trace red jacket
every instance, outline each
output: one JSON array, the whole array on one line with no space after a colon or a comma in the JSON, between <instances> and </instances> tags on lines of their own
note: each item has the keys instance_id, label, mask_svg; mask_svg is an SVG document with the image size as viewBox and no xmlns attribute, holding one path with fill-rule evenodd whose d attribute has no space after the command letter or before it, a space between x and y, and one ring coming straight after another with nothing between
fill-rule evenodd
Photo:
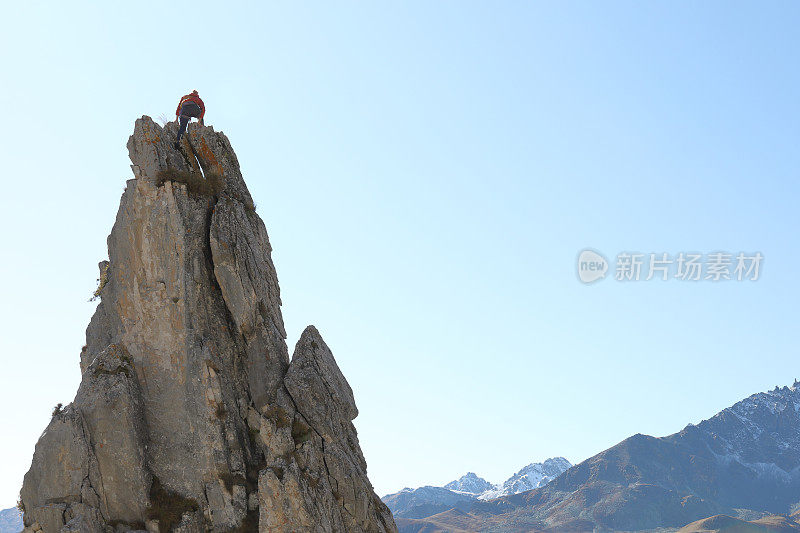
<instances>
[{"instance_id":1,"label":"red jacket","mask_svg":"<svg viewBox=\"0 0 800 533\"><path fill-rule=\"evenodd\" d=\"M190 94L182 97L177 108L176 112L176 116L180 115L180 111L183 104L187 102L192 102L197 104L201 109L201 114L199 118L202 119L204 115L205 111L205 107L203 102L198 95L194 94Z\"/></svg>"}]
</instances>

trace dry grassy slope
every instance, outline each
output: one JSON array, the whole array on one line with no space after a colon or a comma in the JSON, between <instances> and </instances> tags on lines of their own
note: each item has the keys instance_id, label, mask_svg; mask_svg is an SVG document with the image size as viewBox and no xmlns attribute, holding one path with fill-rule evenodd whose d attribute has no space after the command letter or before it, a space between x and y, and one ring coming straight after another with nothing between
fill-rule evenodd
<instances>
[{"instance_id":1,"label":"dry grassy slope","mask_svg":"<svg viewBox=\"0 0 800 533\"><path fill-rule=\"evenodd\" d=\"M484 529L488 526L494 525L491 517L483 517L466 513L456 509L452 509L423 519L396 518L396 522L399 532L404 533L464 533L478 531Z\"/></svg>"},{"instance_id":2,"label":"dry grassy slope","mask_svg":"<svg viewBox=\"0 0 800 533\"><path fill-rule=\"evenodd\" d=\"M800 531L800 524L792 517L777 515L769 516L758 520L750 521L742 520L725 515L718 515L696 521L680 529L677 533L773 533L777 532L784 533Z\"/></svg>"}]
</instances>

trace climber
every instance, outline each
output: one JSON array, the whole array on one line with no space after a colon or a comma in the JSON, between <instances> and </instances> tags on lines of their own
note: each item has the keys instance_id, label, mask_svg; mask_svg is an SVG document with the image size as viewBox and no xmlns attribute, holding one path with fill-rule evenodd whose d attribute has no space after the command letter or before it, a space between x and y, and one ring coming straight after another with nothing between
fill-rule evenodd
<instances>
[{"instance_id":1,"label":"climber","mask_svg":"<svg viewBox=\"0 0 800 533\"><path fill-rule=\"evenodd\" d=\"M175 149L179 149L180 138L184 133L191 118L198 118L200 125L204 125L203 117L205 112L205 107L203 102L200 98L196 89L189 94L182 97L176 111L176 120L178 120L180 125L175 144Z\"/></svg>"}]
</instances>

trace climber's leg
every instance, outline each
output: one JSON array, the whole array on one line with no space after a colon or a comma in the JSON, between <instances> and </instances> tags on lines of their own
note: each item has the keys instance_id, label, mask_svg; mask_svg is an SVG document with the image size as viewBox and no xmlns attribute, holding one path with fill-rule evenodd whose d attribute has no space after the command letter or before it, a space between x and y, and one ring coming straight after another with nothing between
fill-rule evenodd
<instances>
[{"instance_id":1,"label":"climber's leg","mask_svg":"<svg viewBox=\"0 0 800 533\"><path fill-rule=\"evenodd\" d=\"M182 136L185 132L187 128L188 123L191 117L184 115L179 116L179 130L177 135L176 146L178 145Z\"/></svg>"},{"instance_id":2,"label":"climber's leg","mask_svg":"<svg viewBox=\"0 0 800 533\"><path fill-rule=\"evenodd\" d=\"M181 107L179 119L179 123L180 125L175 146L177 150L181 137L185 132L191 118L199 118L202 112L201 108L196 104L192 102L187 102Z\"/></svg>"}]
</instances>

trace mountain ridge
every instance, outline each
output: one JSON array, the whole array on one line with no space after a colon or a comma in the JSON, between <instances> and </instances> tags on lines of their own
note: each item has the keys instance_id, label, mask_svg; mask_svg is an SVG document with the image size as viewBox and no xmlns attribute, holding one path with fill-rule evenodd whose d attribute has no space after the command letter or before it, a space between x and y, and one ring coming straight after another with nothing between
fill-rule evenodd
<instances>
[{"instance_id":1,"label":"mountain ridge","mask_svg":"<svg viewBox=\"0 0 800 533\"><path fill-rule=\"evenodd\" d=\"M788 515L800 497L800 385L796 380L792 385L753 394L695 425L689 424L677 433L661 437L636 434L572 467L544 487L488 501L474 501L453 523L453 527L468 529L467 522L483 531L505 531L509 524L534 530L564 529L610 531L634 531L667 527L676 528L717 515ZM447 515L437 514L431 527L447 527ZM412 528L424 527L424 519L417 519Z\"/></svg>"},{"instance_id":2,"label":"mountain ridge","mask_svg":"<svg viewBox=\"0 0 800 533\"><path fill-rule=\"evenodd\" d=\"M473 472L469 472L461 477L446 484L442 487L425 486L414 489L406 488L396 493L386 495L382 498L396 517L409 518L425 518L451 509L462 510L469 509L475 500L485 500L516 493L545 485L570 467L571 463L561 456L548 459L541 463L530 463L502 482L493 484Z\"/></svg>"}]
</instances>

